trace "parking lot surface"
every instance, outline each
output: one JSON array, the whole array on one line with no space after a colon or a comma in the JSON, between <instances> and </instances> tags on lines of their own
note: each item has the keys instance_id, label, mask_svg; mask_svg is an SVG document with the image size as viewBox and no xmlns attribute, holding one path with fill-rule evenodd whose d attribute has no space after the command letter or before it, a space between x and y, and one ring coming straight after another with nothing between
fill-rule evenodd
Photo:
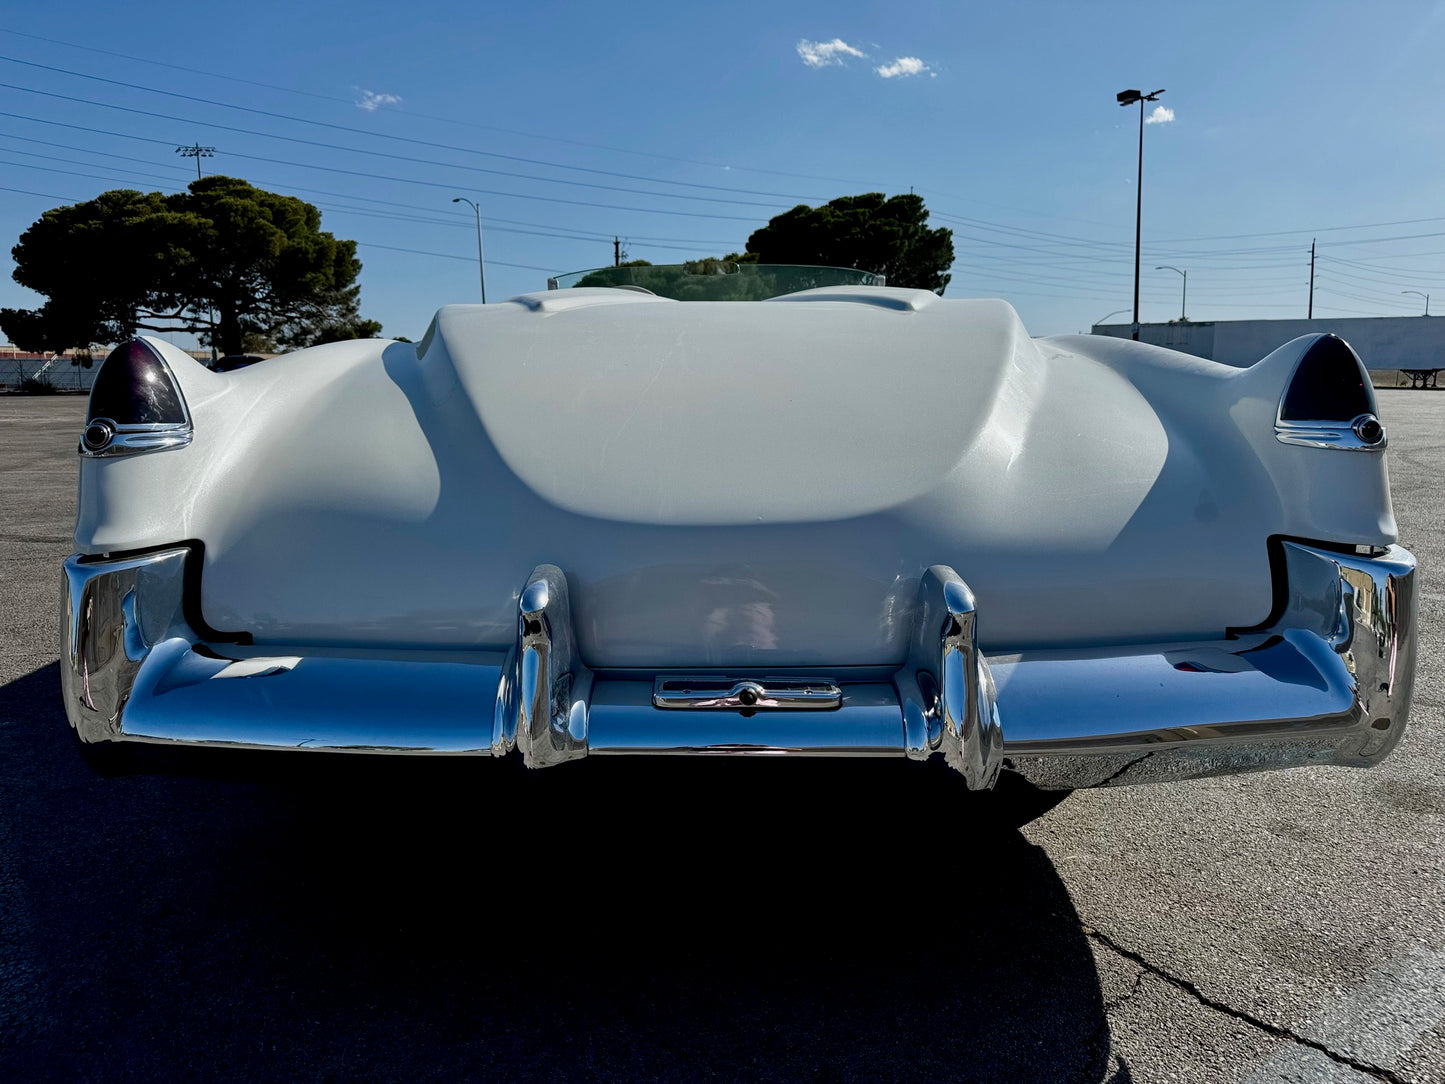
<instances>
[{"instance_id":1,"label":"parking lot surface","mask_svg":"<svg viewBox=\"0 0 1445 1084\"><path fill-rule=\"evenodd\" d=\"M1381 391L1400 539L1421 561L1421 638L1415 708L1403 743L1379 769L1305 769L1164 786L1080 792L1022 832L988 833L947 777L838 763L590 764L530 776L490 761L246 783L151 777L97 779L73 752L58 691L58 568L69 552L82 399L0 397L0 1078L413 1079L1017 1079L1073 1081L1445 1081L1445 450L1445 393Z\"/></svg>"}]
</instances>

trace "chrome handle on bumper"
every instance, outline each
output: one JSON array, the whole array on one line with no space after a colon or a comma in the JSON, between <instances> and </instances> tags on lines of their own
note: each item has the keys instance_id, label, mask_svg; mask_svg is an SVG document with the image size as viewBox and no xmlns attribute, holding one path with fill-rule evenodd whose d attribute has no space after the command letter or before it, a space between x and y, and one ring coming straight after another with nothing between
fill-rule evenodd
<instances>
[{"instance_id":1,"label":"chrome handle on bumper","mask_svg":"<svg viewBox=\"0 0 1445 1084\"><path fill-rule=\"evenodd\" d=\"M738 680L703 677L662 676L655 680L652 701L654 707L662 709L707 710L831 710L842 706L842 692L838 685L830 681L767 678Z\"/></svg>"}]
</instances>

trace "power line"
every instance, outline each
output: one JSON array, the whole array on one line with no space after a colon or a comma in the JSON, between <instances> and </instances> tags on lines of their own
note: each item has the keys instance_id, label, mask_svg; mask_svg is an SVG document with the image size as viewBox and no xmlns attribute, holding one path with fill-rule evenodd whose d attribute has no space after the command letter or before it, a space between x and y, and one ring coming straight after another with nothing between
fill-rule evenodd
<instances>
[{"instance_id":1,"label":"power line","mask_svg":"<svg viewBox=\"0 0 1445 1084\"><path fill-rule=\"evenodd\" d=\"M592 182L567 180L419 157L363 148L352 147L225 124L213 121L205 121L28 87L0 82L0 87L70 102L197 126L207 126L225 131L300 144L340 152L378 157L420 165L569 186L644 195L649 197L686 200L773 209L779 204L674 193L658 192Z\"/></svg>"},{"instance_id":2,"label":"power line","mask_svg":"<svg viewBox=\"0 0 1445 1084\"><path fill-rule=\"evenodd\" d=\"M549 161L398 135L324 121L176 92L1 55L0 60L106 84L220 108L224 108L299 124L306 124L376 139L387 139L409 144L533 165L605 176L714 191L765 196L786 200L812 200L818 197L755 190L631 174ZM578 184L582 183L503 171L486 170L525 179L546 180L561 184ZM665 193L646 193L677 198L712 199L707 197ZM639 190L591 184L587 187L602 187L634 193ZM713 200L717 202L742 203L747 205L772 206L734 200Z\"/></svg>"},{"instance_id":3,"label":"power line","mask_svg":"<svg viewBox=\"0 0 1445 1084\"><path fill-rule=\"evenodd\" d=\"M543 141L659 160L726 170L858 186L869 189L898 189L898 185L868 183L860 186L856 181L828 176L732 164L625 148L508 128L408 110L409 117ZM122 53L1 27L0 32L15 36L196 75L314 99L355 106L355 100L338 96L302 90L134 55Z\"/></svg>"},{"instance_id":4,"label":"power line","mask_svg":"<svg viewBox=\"0 0 1445 1084\"><path fill-rule=\"evenodd\" d=\"M219 107L239 110L278 119L330 128L376 138L385 138L424 146L492 157L552 168L563 169L649 182L718 191L770 196L786 199L814 200L818 197L674 180L578 166L522 156L491 152L327 122L215 100L108 78L19 58L0 56L14 63L104 83ZM444 117L408 112L410 116L473 128L614 152L705 166L796 177L851 185L858 183L846 179L749 167L740 167L702 160L633 150L533 133ZM0 32L35 40L223 80L327 101L355 105L350 99L296 89L116 52L1 27ZM1262 237L1278 237L1325 232L1335 232L1444 221L1445 216L1361 224L1158 239L1153 244L1182 244ZM1109 248L1120 248L1125 243L1097 239L1072 237L998 225L934 210L935 217L991 229L1082 245ZM564 184L582 183L491 170L502 175ZM663 197L704 199L708 197L690 197L606 186L616 190ZM354 153L373 154L383 153L357 148L332 147ZM98 102L85 103L143 113L147 112ZM289 138L241 129L229 129L264 137ZM427 163L465 169L477 169L452 163ZM1445 236L1445 234L1422 234L1410 236ZM11 87L41 93L28 87ZM159 114L146 114L160 116L164 119L178 119ZM1346 243L1369 243L1361 240ZM84 99L67 99L84 103Z\"/></svg>"},{"instance_id":5,"label":"power line","mask_svg":"<svg viewBox=\"0 0 1445 1084\"><path fill-rule=\"evenodd\" d=\"M378 201L388 205L433 213L429 215L400 214L319 203L318 208L333 214L355 214L374 218L464 228L471 228L461 217L418 205L399 204L392 201ZM606 242L607 236L599 233L516 228L492 224L494 220L483 218L491 231L578 241L586 243ZM129 180L90 173L86 174L0 159L0 163L25 168L64 173L71 176L85 176L91 179L128 184ZM151 183L170 186L170 191L180 191L173 178L160 178L150 174L115 166L106 166L114 173L129 174ZM0 151L71 165L90 167L91 163L0 146ZM645 247L695 252L699 244L668 243L665 239L644 241ZM296 189L344 200L366 199L345 194L309 189ZM296 186L274 184L272 190L291 188ZM144 161L123 156L109 155L125 161ZM266 185L271 183L258 180L257 184ZM0 133L0 138L8 138L5 133Z\"/></svg>"},{"instance_id":6,"label":"power line","mask_svg":"<svg viewBox=\"0 0 1445 1084\"><path fill-rule=\"evenodd\" d=\"M351 214L378 219L467 228L467 223L455 221L455 216L448 218L429 218L417 215L406 215L319 203L314 205L328 214ZM122 184L132 183L128 179L95 173L78 173L74 170L12 161L0 156L0 164L17 168L64 174L68 176ZM597 243L606 239L600 237L493 226L489 228L494 231L577 241L584 243ZM160 178L138 171L109 166L113 172L132 175L172 192L184 191L184 187L177 184L174 178ZM72 160L3 148L9 152L71 165L87 165ZM653 243L648 247L692 251L696 250L691 246L677 246Z\"/></svg>"},{"instance_id":7,"label":"power line","mask_svg":"<svg viewBox=\"0 0 1445 1084\"><path fill-rule=\"evenodd\" d=\"M418 211L431 212L465 223L466 216L453 214L445 209L347 193L341 193L256 178L252 183L283 189ZM0 132L0 138L129 162L154 166L160 165L152 160L100 151L92 148ZM720 249L737 245L736 241L631 235L634 239L645 242L668 243L687 246ZM553 223L539 223L483 215L483 222L493 229L501 229L500 224L545 230L554 228ZM585 240L607 240L613 234L603 232L575 229L570 232ZM31 152L10 151L37 157L51 158ZM121 138L141 139L145 137L121 136ZM74 161L55 157L55 161Z\"/></svg>"},{"instance_id":8,"label":"power line","mask_svg":"<svg viewBox=\"0 0 1445 1084\"><path fill-rule=\"evenodd\" d=\"M390 251L463 261L470 263L476 263L475 255L462 256L454 254L434 252L357 240L356 244L360 247L376 248ZM558 269L532 265L507 262L487 259L488 265L504 266L517 269L532 270L554 275Z\"/></svg>"},{"instance_id":9,"label":"power line","mask_svg":"<svg viewBox=\"0 0 1445 1084\"><path fill-rule=\"evenodd\" d=\"M1033 231L950 215L946 212L936 212L941 218L965 221L978 227L1037 239L1052 247L997 241L991 238L973 237L974 241L1001 246L1008 246L1052 256L1058 256L1057 248L1060 244L1108 249L1118 243ZM213 124L214 127L264 138L271 138L349 153L365 154L425 165L512 176L526 176L484 168L424 159L361 148L354 148L291 136L268 133L227 125ZM520 198L645 213L668 214L738 221L755 221L752 217L717 215L652 208L638 208L495 190L478 190L484 193L505 198ZM0 82L0 86L63 100L184 123L205 123L161 113L8 84ZM304 168L317 169L402 183L423 184L433 187L454 187L440 182L426 182L365 172L293 162L261 156L228 152L240 157ZM1177 255L1186 255L1191 259L1208 259L1226 255L1257 254L1295 251L1289 246L1258 246L1254 248L1181 253L1150 247L1150 258L1173 258ZM650 192L591 184L587 182L560 181L552 178L528 178L558 183L636 192L645 195L754 205L743 201L714 200L710 197L679 196L675 194ZM1425 237L1445 236L1445 233L1422 233L1389 238L1359 238L1335 242L1336 245L1356 245ZM1236 235L1222 235L1218 238L1179 239L1181 244L1186 241L1195 243L1228 238ZM64 124L16 114L0 114L45 123ZM1369 228L1365 226L1338 227L1338 229ZM133 138L124 134L111 132L101 134L119 134L127 138Z\"/></svg>"},{"instance_id":10,"label":"power line","mask_svg":"<svg viewBox=\"0 0 1445 1084\"><path fill-rule=\"evenodd\" d=\"M562 198L468 187L471 192L513 198L596 208L673 216L756 223L757 216L724 215L657 208L633 207ZM457 189L456 183L429 181L292 161L228 150L230 157L381 180L449 190ZM170 141L95 128L0 110L0 116L121 138L135 139L170 146ZM292 140L303 143L314 143L306 140ZM0 87L11 85L0 83ZM283 139L292 138L276 136ZM466 169L471 167L454 167Z\"/></svg>"}]
</instances>

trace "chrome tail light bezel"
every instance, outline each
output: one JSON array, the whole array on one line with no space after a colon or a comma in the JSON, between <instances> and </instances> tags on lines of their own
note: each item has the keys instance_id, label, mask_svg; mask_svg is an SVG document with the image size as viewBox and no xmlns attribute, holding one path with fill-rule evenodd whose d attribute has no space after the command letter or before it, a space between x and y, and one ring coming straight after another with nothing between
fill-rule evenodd
<instances>
[{"instance_id":1,"label":"chrome tail light bezel","mask_svg":"<svg viewBox=\"0 0 1445 1084\"><path fill-rule=\"evenodd\" d=\"M1332 334L1323 334L1316 337L1299 357L1281 394L1276 413L1275 434L1278 442L1289 445L1362 452L1381 452L1388 446L1388 434L1380 418L1367 368L1346 341ZM1359 388L1334 389L1325 393L1325 398L1337 397L1335 417L1301 416L1297 410L1291 411L1291 399L1301 388L1300 381L1339 379L1341 374L1327 372L1330 365L1343 364L1353 364L1359 379ZM1306 412L1315 415L1327 412L1324 408Z\"/></svg>"},{"instance_id":2,"label":"chrome tail light bezel","mask_svg":"<svg viewBox=\"0 0 1445 1084\"><path fill-rule=\"evenodd\" d=\"M180 448L191 443L195 429L182 389L170 367L158 350L144 339L136 338L116 346L101 365L92 388L86 423L76 450L83 458L105 458ZM141 381L155 386L156 394L138 398L134 390ZM128 369L122 378L115 375L118 365ZM129 395L118 393L123 386Z\"/></svg>"}]
</instances>

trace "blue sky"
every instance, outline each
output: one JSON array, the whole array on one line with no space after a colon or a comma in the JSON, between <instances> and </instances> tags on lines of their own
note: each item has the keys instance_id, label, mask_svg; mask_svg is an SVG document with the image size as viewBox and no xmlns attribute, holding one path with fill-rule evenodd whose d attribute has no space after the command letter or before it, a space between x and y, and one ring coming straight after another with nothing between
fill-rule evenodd
<instances>
[{"instance_id":1,"label":"blue sky","mask_svg":"<svg viewBox=\"0 0 1445 1084\"><path fill-rule=\"evenodd\" d=\"M918 191L954 234L957 260L948 296L1004 296L1036 334L1076 331L1131 302L1137 112L1114 105L1116 90L1162 88L1171 117L1145 130L1143 319L1177 317L1181 279L1158 264L1188 269L1191 319L1304 316L1310 238L1320 239L1315 315L1407 315L1423 303L1401 290L1445 291L1445 3L1198 3L1137 7L1087 3L943 3L509 4L429 2L100 3L12 6L0 23L0 236L8 246L44 209L118 187L179 188L195 173L173 146L198 142L218 149L202 166L309 199L322 208L325 228L361 243L363 311L393 333L418 337L439 304L476 299L472 213L449 202L468 195L483 205L489 300L544 287L547 274L610 263L614 233L634 257L664 262L740 249L750 231L789 206L864 191ZM0 306L38 301L11 281L6 253Z\"/></svg>"}]
</instances>

